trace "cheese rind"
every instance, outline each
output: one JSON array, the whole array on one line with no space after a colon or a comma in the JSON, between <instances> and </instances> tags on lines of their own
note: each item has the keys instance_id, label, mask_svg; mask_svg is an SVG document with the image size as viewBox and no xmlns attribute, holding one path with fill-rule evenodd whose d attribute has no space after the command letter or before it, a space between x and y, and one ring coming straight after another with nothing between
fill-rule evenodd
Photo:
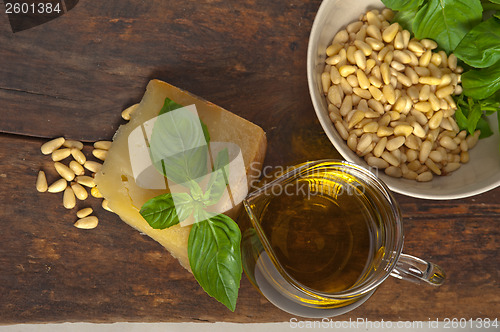
<instances>
[{"instance_id":1,"label":"cheese rind","mask_svg":"<svg viewBox=\"0 0 500 332\"><path fill-rule=\"evenodd\" d=\"M120 127L115 134L105 162L95 177L95 182L100 192L109 202L109 207L125 222L139 231L146 234L164 246L186 269L190 270L187 249L188 238L191 226L183 226L177 225L161 230L153 229L139 213L141 206L148 200L169 191L146 189L137 186L134 180L129 153L129 146L128 137L133 130L147 121L157 116L167 97L181 105L195 105L200 118L207 125L212 142L230 142L240 146L249 185L259 175L264 158L267 144L265 133L260 127L230 112L180 89L159 80L151 80L148 85L144 97L132 115L130 122ZM233 218L237 216L241 206L240 205L225 213Z\"/></svg>"}]
</instances>

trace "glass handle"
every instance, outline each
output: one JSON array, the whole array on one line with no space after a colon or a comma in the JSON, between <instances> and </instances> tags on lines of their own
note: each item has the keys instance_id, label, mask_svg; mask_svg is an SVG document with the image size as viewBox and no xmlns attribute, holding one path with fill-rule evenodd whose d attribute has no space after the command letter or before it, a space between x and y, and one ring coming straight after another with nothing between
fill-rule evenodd
<instances>
[{"instance_id":1,"label":"glass handle","mask_svg":"<svg viewBox=\"0 0 500 332\"><path fill-rule=\"evenodd\" d=\"M446 275L444 271L438 266L434 264L413 256L405 254L401 254L394 270L391 272L391 276L404 280L420 283L425 282L434 286L440 286L444 282Z\"/></svg>"}]
</instances>

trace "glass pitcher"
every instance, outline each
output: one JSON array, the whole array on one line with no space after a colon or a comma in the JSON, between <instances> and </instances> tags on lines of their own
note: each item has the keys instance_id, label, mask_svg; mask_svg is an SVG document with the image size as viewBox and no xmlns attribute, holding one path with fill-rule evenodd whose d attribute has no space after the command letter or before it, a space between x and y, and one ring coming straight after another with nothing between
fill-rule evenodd
<instances>
[{"instance_id":1,"label":"glass pitcher","mask_svg":"<svg viewBox=\"0 0 500 332\"><path fill-rule=\"evenodd\" d=\"M251 223L242 229L242 254L244 270L252 283L269 301L281 309L298 316L315 318L336 316L352 310L365 302L388 276L437 286L443 283L446 274L437 265L403 253L403 226L399 208L388 188L370 171L351 163L333 160L322 160L302 164L282 174L249 195L243 202Z\"/></svg>"}]
</instances>

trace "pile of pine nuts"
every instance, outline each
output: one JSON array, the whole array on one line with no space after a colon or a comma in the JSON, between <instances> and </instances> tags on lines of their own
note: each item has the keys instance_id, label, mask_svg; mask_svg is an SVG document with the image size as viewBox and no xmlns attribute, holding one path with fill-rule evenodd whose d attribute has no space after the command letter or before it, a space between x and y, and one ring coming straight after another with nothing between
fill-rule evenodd
<instances>
[{"instance_id":1,"label":"pile of pine nuts","mask_svg":"<svg viewBox=\"0 0 500 332\"><path fill-rule=\"evenodd\" d=\"M346 141L348 146L367 162L369 166L383 169L387 175L421 181L431 181L434 175L446 175L469 161L469 150L476 145L480 132L467 136L466 131L460 131L454 117L456 105L451 95L461 93L460 76L463 70L457 63L457 58L452 54L448 55L443 51L431 52L439 46L430 39L412 39L409 30L403 30L398 23L389 23L394 13L389 9L369 11L337 34L326 50L327 55L325 69L321 76L322 88L328 102L329 116L340 136Z\"/></svg>"},{"instance_id":2,"label":"pile of pine nuts","mask_svg":"<svg viewBox=\"0 0 500 332\"><path fill-rule=\"evenodd\" d=\"M76 199L83 201L88 198L88 193L85 187L90 188L90 192L93 197L102 198L102 196L95 185L94 180L94 175L101 168L102 164L98 162L89 160L82 151L84 146L82 142L71 140L66 140L63 136L44 143L41 147L41 152L45 155L50 155L54 163L54 168L61 178L48 185L45 172L40 169L36 182L36 189L40 192L58 193L63 191L63 206L67 209L73 209L76 205ZM92 229L98 226L98 218L91 215L93 211L90 207L79 210L76 214L78 219L74 224L75 227L83 229ZM111 141L97 141L93 146L92 155L99 160L104 161L111 145ZM102 200L102 207L107 210L113 212L109 209L107 200ZM71 156L72 160L66 165L61 162ZM87 170L91 175L86 175Z\"/></svg>"}]
</instances>

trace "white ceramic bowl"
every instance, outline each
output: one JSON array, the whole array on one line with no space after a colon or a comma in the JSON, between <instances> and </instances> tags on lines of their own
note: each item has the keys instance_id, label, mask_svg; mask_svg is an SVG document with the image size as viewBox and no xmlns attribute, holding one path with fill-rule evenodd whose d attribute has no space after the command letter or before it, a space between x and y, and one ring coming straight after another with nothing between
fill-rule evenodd
<instances>
[{"instance_id":1,"label":"white ceramic bowl","mask_svg":"<svg viewBox=\"0 0 500 332\"><path fill-rule=\"evenodd\" d=\"M343 28L349 23L358 19L360 14L369 9L384 7L380 0L324 0L319 9L313 24L308 45L307 64L308 84L313 105L320 122L330 140L341 155L347 160L363 166L368 167L365 161L359 157L351 150L337 132L328 115L327 103L322 91L320 76L324 68L324 63L326 56L325 51L336 32ZM499 147L500 143L496 115L489 118L492 129L496 132L493 136L481 140L470 152L470 162L464 165L458 170L447 176L435 176L431 182L418 182L402 178L392 178L381 171L377 174L392 190L398 193L414 197L428 199L455 199L467 197L485 192L500 185L500 154Z\"/></svg>"}]
</instances>

